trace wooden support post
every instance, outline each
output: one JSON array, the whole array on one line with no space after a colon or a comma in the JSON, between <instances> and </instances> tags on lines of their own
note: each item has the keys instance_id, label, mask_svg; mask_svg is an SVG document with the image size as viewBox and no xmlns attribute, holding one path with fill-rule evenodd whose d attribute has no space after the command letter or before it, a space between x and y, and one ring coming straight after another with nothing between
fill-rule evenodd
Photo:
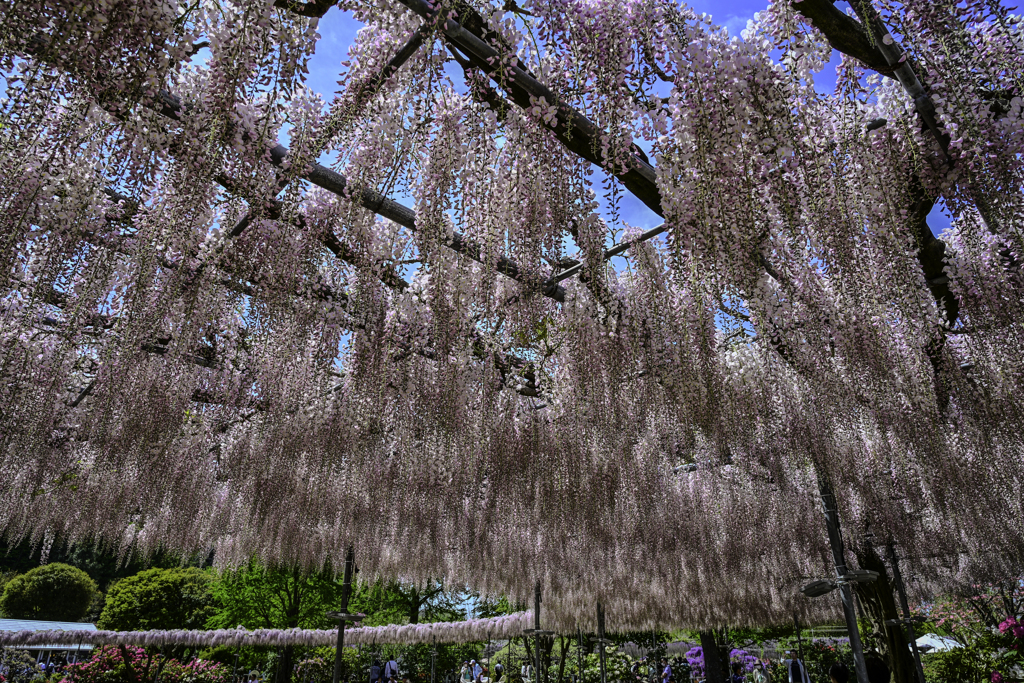
<instances>
[{"instance_id":1,"label":"wooden support post","mask_svg":"<svg viewBox=\"0 0 1024 683\"><path fill-rule=\"evenodd\" d=\"M893 573L893 578L902 610L908 638L914 657L919 683L926 683L919 651L916 642L916 636L905 588L902 578L899 563L894 544L890 543L888 547L888 553Z\"/></svg>"},{"instance_id":2,"label":"wooden support post","mask_svg":"<svg viewBox=\"0 0 1024 683\"><path fill-rule=\"evenodd\" d=\"M869 683L865 663L851 587L843 578L848 574L844 553L844 547L839 522L835 497L832 487L824 473L818 472L819 489L822 500L828 535L837 575L845 619L849 633L851 648L853 653L857 683Z\"/></svg>"}]
</instances>

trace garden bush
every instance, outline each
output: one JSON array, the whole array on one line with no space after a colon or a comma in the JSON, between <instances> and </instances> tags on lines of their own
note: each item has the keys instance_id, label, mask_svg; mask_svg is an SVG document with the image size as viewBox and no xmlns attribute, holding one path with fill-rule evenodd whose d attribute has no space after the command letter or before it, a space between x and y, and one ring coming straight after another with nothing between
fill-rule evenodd
<instances>
[{"instance_id":1,"label":"garden bush","mask_svg":"<svg viewBox=\"0 0 1024 683\"><path fill-rule=\"evenodd\" d=\"M231 677L229 668L217 662L195 659L186 663L168 658L140 647L116 647L106 646L94 651L91 658L83 662L66 666L62 683L148 683L158 678L161 683L228 683Z\"/></svg>"},{"instance_id":2,"label":"garden bush","mask_svg":"<svg viewBox=\"0 0 1024 683\"><path fill-rule=\"evenodd\" d=\"M63 563L53 563L40 566L13 578L7 582L0 597L0 611L5 616L11 618L64 621L76 622L84 617L98 590L94 581L82 570Z\"/></svg>"}]
</instances>

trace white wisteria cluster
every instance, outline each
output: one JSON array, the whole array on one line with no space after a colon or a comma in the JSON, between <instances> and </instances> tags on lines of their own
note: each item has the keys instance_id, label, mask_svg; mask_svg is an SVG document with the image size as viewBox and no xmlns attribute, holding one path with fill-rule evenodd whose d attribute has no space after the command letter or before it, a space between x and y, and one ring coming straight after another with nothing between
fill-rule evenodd
<instances>
[{"instance_id":1,"label":"white wisteria cluster","mask_svg":"<svg viewBox=\"0 0 1024 683\"><path fill-rule=\"evenodd\" d=\"M836 601L800 597L801 583L833 573L818 494L825 483L835 492L853 567L874 541L897 546L925 587L1011 571L1024 559L1024 287L1022 65L1020 18L982 0L873 0L842 25L813 18L836 8L824 0L770 3L739 40L670 0L532 0L515 12L490 2L171 0L141 5L124 0L1 0L0 68L7 84L0 123L0 530L37 543L98 539L124 549L213 553L224 567L258 557L267 563L338 568L351 544L364 575L449 580L525 602L542 582L549 625L592 627L595 601L606 605L610 628L769 623L831 615ZM347 11L364 24L339 68L339 92L325 100L302 85L320 13ZM663 236L644 241L621 209L627 191L663 220ZM833 45L846 51L834 94L820 94L812 84ZM953 214L953 229L936 240L925 218L939 201Z\"/></svg>"},{"instance_id":2,"label":"white wisteria cluster","mask_svg":"<svg viewBox=\"0 0 1024 683\"><path fill-rule=\"evenodd\" d=\"M254 629L115 631L48 630L26 631L0 631L0 647L47 645L86 645L97 646L110 645L213 647L259 646L264 647L293 646L319 647L336 645L337 630L295 629ZM532 615L529 611L499 617L452 622L350 628L346 630L345 639L348 646L383 644L459 643L511 638L521 635L523 630L531 625Z\"/></svg>"}]
</instances>

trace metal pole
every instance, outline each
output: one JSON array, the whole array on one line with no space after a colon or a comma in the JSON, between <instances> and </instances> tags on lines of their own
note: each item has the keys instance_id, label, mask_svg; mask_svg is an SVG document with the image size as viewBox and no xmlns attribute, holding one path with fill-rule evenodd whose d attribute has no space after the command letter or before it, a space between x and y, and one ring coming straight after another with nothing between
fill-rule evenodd
<instances>
[{"instance_id":1,"label":"metal pole","mask_svg":"<svg viewBox=\"0 0 1024 683\"><path fill-rule=\"evenodd\" d=\"M436 683L436 661L437 657L436 642L436 636L434 636L433 641L431 655L431 683Z\"/></svg>"},{"instance_id":2,"label":"metal pole","mask_svg":"<svg viewBox=\"0 0 1024 683\"><path fill-rule=\"evenodd\" d=\"M840 530L836 501L832 487L825 476L820 471L818 475L819 489L822 500L828 535L836 569L845 619L849 633L851 648L853 653L857 683L869 683L858 626L852 590L849 584L843 578L848 572L845 560L843 542Z\"/></svg>"},{"instance_id":3,"label":"metal pole","mask_svg":"<svg viewBox=\"0 0 1024 683\"><path fill-rule=\"evenodd\" d=\"M349 546L346 553L344 576L341 598L341 614L347 614L348 606L351 595L354 569L354 548ZM339 621L336 651L336 657L333 675L333 683L340 683L343 664L344 633L346 621L343 617Z\"/></svg>"},{"instance_id":4,"label":"metal pole","mask_svg":"<svg viewBox=\"0 0 1024 683\"><path fill-rule=\"evenodd\" d=\"M598 628L599 659L601 683L607 683L607 676L605 654L605 616L603 606L599 602L597 606Z\"/></svg>"},{"instance_id":5,"label":"metal pole","mask_svg":"<svg viewBox=\"0 0 1024 683\"><path fill-rule=\"evenodd\" d=\"M577 641L578 647L578 683L584 683L584 656L583 652L582 629L578 627L578 637Z\"/></svg>"},{"instance_id":6,"label":"metal pole","mask_svg":"<svg viewBox=\"0 0 1024 683\"><path fill-rule=\"evenodd\" d=\"M541 584L538 579L535 586L535 597L534 626L536 635L535 640L535 679L537 683L544 683L541 674L540 632L540 612L541 598Z\"/></svg>"},{"instance_id":7,"label":"metal pole","mask_svg":"<svg viewBox=\"0 0 1024 683\"><path fill-rule=\"evenodd\" d=\"M794 612L794 621L798 642L798 657L803 664L802 642L801 633L798 617L796 612Z\"/></svg>"},{"instance_id":8,"label":"metal pole","mask_svg":"<svg viewBox=\"0 0 1024 683\"><path fill-rule=\"evenodd\" d=\"M161 658L163 662L158 663L156 674L154 679L155 683L159 683L162 669L166 662L166 655L165 651L164 646L160 645L159 651ZM238 655L236 652L236 661L235 666L237 670L237 663Z\"/></svg>"},{"instance_id":9,"label":"metal pole","mask_svg":"<svg viewBox=\"0 0 1024 683\"><path fill-rule=\"evenodd\" d=\"M892 566L894 583L899 597L904 617L904 621L914 657L920 683L926 683L919 651L916 642L916 637L905 589L894 544L890 543L888 547L889 558Z\"/></svg>"}]
</instances>

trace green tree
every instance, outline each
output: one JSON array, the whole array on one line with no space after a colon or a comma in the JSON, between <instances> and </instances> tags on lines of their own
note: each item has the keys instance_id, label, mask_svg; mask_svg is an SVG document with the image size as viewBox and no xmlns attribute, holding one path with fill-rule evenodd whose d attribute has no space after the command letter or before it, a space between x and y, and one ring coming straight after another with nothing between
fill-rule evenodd
<instances>
[{"instance_id":1,"label":"green tree","mask_svg":"<svg viewBox=\"0 0 1024 683\"><path fill-rule=\"evenodd\" d=\"M97 585L84 571L63 563L53 563L34 568L8 581L0 598L0 610L5 616L13 618L66 621L78 621L85 615L97 591Z\"/></svg>"},{"instance_id":2,"label":"green tree","mask_svg":"<svg viewBox=\"0 0 1024 683\"><path fill-rule=\"evenodd\" d=\"M214 591L220 607L207 624L213 628L233 628L240 625L249 628L325 628L335 625L326 616L326 611L339 609L341 585L329 571L305 575L297 569L268 568L253 562L236 570L223 572L216 583ZM294 651L292 645L282 649L276 669L275 683L287 683L292 672Z\"/></svg>"},{"instance_id":3,"label":"green tree","mask_svg":"<svg viewBox=\"0 0 1024 683\"><path fill-rule=\"evenodd\" d=\"M516 612L525 610L525 606L519 605L513 605L506 596L500 596L497 598L484 598L477 596L472 596L476 598L475 603L474 611L476 618L490 618L512 614Z\"/></svg>"},{"instance_id":4,"label":"green tree","mask_svg":"<svg viewBox=\"0 0 1024 683\"><path fill-rule=\"evenodd\" d=\"M448 590L439 582L430 581L423 585L407 584L394 581L377 580L373 583L359 583L352 599L351 608L368 615L363 624L369 626L400 623L416 624L423 622L455 621L466 618L465 612L460 606L467 597L461 592Z\"/></svg>"},{"instance_id":5,"label":"green tree","mask_svg":"<svg viewBox=\"0 0 1024 683\"><path fill-rule=\"evenodd\" d=\"M113 630L190 629L202 629L216 612L216 602L213 589L214 581L209 572L192 567L185 568L180 567L169 569L148 569L117 582L110 587L98 624L100 628Z\"/></svg>"}]
</instances>

